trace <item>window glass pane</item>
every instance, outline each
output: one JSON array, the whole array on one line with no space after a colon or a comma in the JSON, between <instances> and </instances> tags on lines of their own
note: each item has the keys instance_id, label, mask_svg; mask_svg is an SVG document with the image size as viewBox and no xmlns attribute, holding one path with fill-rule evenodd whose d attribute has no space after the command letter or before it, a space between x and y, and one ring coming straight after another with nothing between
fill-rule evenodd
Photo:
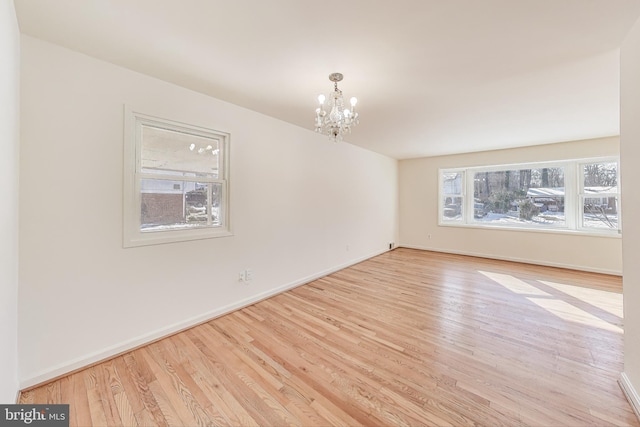
<instances>
[{"instance_id":1,"label":"window glass pane","mask_svg":"<svg viewBox=\"0 0 640 427\"><path fill-rule=\"evenodd\" d=\"M441 194L444 196L441 215L442 220L448 222L463 222L463 206L464 204L462 195L464 183L464 172L442 172L442 190Z\"/></svg>"},{"instance_id":2,"label":"window glass pane","mask_svg":"<svg viewBox=\"0 0 640 427\"><path fill-rule=\"evenodd\" d=\"M614 196L608 196L604 195L601 197L588 196L583 199L583 227L595 229L618 229L618 198Z\"/></svg>"},{"instance_id":3,"label":"window glass pane","mask_svg":"<svg viewBox=\"0 0 640 427\"><path fill-rule=\"evenodd\" d=\"M142 179L141 184L141 231L151 231L170 230L211 226L220 226L220 199L222 184L215 184L157 179ZM209 196L212 192L213 205L210 210L209 201Z\"/></svg>"},{"instance_id":4,"label":"window glass pane","mask_svg":"<svg viewBox=\"0 0 640 427\"><path fill-rule=\"evenodd\" d=\"M442 194L447 195L461 195L463 186L463 172L444 172L442 175Z\"/></svg>"},{"instance_id":5,"label":"window glass pane","mask_svg":"<svg viewBox=\"0 0 640 427\"><path fill-rule=\"evenodd\" d=\"M463 217L463 197L445 197L443 203L443 208L442 217L443 221L462 221Z\"/></svg>"},{"instance_id":6,"label":"window glass pane","mask_svg":"<svg viewBox=\"0 0 640 427\"><path fill-rule=\"evenodd\" d=\"M219 175L220 139L194 135L173 130L164 129L147 125L142 125L141 158L141 166L143 171L166 175L201 176L217 179Z\"/></svg>"},{"instance_id":7,"label":"window glass pane","mask_svg":"<svg viewBox=\"0 0 640 427\"><path fill-rule=\"evenodd\" d=\"M213 183L209 184L212 193L211 206L211 221L213 226L220 226L222 223L222 212L221 208L222 200L222 193L223 185L220 183Z\"/></svg>"},{"instance_id":8,"label":"window glass pane","mask_svg":"<svg viewBox=\"0 0 640 427\"><path fill-rule=\"evenodd\" d=\"M582 168L583 170L583 183L586 193L617 192L617 163L613 162L608 163L598 163L584 164Z\"/></svg>"},{"instance_id":9,"label":"window glass pane","mask_svg":"<svg viewBox=\"0 0 640 427\"><path fill-rule=\"evenodd\" d=\"M582 226L585 228L596 229L618 229L617 168L617 162L601 162L599 163L591 163L582 165L583 188L582 201Z\"/></svg>"},{"instance_id":10,"label":"window glass pane","mask_svg":"<svg viewBox=\"0 0 640 427\"><path fill-rule=\"evenodd\" d=\"M497 171L491 171L475 172L474 177L474 221L499 225L523 225L536 227L565 226L564 204L565 205L564 171L562 167L547 168L516 169Z\"/></svg>"}]
</instances>

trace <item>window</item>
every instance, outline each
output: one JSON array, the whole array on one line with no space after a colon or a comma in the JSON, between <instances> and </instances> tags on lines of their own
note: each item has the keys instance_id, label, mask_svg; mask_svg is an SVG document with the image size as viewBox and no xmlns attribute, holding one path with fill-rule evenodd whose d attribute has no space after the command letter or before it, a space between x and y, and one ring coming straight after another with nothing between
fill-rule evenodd
<instances>
[{"instance_id":1,"label":"window","mask_svg":"<svg viewBox=\"0 0 640 427\"><path fill-rule=\"evenodd\" d=\"M580 165L580 200L581 216L580 226L585 229L618 229L618 174L616 162L598 162L594 163L584 163Z\"/></svg>"},{"instance_id":2,"label":"window","mask_svg":"<svg viewBox=\"0 0 640 427\"><path fill-rule=\"evenodd\" d=\"M442 196L442 220L445 222L461 222L463 219L463 195L464 171L446 171L441 174L441 183L440 187Z\"/></svg>"},{"instance_id":3,"label":"window","mask_svg":"<svg viewBox=\"0 0 640 427\"><path fill-rule=\"evenodd\" d=\"M487 226L550 230L569 230L609 234L618 234L620 230L618 219L619 205L618 180L618 163L616 159L594 160L585 159L578 161L554 162L541 164L509 165L444 170L440 170L440 225Z\"/></svg>"},{"instance_id":4,"label":"window","mask_svg":"<svg viewBox=\"0 0 640 427\"><path fill-rule=\"evenodd\" d=\"M229 134L213 130L183 124L137 113L127 109L125 113L126 130L125 143L125 210L124 247L225 236L230 235L229 223L228 166Z\"/></svg>"},{"instance_id":5,"label":"window","mask_svg":"<svg viewBox=\"0 0 640 427\"><path fill-rule=\"evenodd\" d=\"M473 175L474 189L474 210L473 221L484 223L511 225L525 225L533 227L565 227L565 199L564 166L541 168L537 167L517 168L489 171L474 171Z\"/></svg>"}]
</instances>

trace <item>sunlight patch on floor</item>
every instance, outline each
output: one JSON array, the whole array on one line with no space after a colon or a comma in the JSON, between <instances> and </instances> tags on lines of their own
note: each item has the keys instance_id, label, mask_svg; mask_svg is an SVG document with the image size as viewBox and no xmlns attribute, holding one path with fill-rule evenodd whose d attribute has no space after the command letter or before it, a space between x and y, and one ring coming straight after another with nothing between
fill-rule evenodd
<instances>
[{"instance_id":1,"label":"sunlight patch on floor","mask_svg":"<svg viewBox=\"0 0 640 427\"><path fill-rule=\"evenodd\" d=\"M615 316L622 318L623 316L623 295L619 293L607 291L564 284L546 281L540 281L541 283L554 288L575 298L585 301Z\"/></svg>"},{"instance_id":2,"label":"sunlight patch on floor","mask_svg":"<svg viewBox=\"0 0 640 427\"><path fill-rule=\"evenodd\" d=\"M479 271L479 273L501 285L513 292L519 294L523 294L535 296L535 295L542 296L551 296L550 294L515 277L508 275L483 271Z\"/></svg>"},{"instance_id":3,"label":"sunlight patch on floor","mask_svg":"<svg viewBox=\"0 0 640 427\"><path fill-rule=\"evenodd\" d=\"M544 298L527 298L533 303L546 310L552 314L564 320L579 323L588 326L595 327L613 332L622 333L623 329L619 326L608 322L596 316L591 314L586 311L560 299L554 298L550 299Z\"/></svg>"},{"instance_id":4,"label":"sunlight patch on floor","mask_svg":"<svg viewBox=\"0 0 640 427\"><path fill-rule=\"evenodd\" d=\"M622 323L622 295L601 290L545 281L539 281L540 287L509 275L483 271L478 271L479 273L513 292L522 296L539 307L564 320L623 334ZM540 288L553 288L548 292Z\"/></svg>"}]
</instances>

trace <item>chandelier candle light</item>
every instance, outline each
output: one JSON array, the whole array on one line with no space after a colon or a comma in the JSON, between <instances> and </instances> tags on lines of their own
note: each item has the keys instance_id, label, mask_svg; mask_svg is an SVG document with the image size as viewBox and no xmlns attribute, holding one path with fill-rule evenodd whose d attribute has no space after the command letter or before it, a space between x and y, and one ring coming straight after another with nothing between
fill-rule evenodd
<instances>
[{"instance_id":1,"label":"chandelier candle light","mask_svg":"<svg viewBox=\"0 0 640 427\"><path fill-rule=\"evenodd\" d=\"M329 75L329 80L334 82L334 91L328 96L327 109L325 109L325 103L326 97L322 94L318 96L319 106L316 110L315 131L321 133L328 135L330 139L336 142L342 140L345 133L350 133L352 127L358 124L358 113L354 110L357 103L357 98L353 97L350 100L351 109L344 107L344 103L342 91L338 89L338 82L343 79L342 73L333 73Z\"/></svg>"}]
</instances>

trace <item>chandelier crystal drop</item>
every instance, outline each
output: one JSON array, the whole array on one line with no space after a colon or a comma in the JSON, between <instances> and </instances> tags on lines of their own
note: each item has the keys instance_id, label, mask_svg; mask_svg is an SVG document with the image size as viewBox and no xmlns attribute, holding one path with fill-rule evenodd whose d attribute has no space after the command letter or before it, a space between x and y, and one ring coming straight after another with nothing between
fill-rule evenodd
<instances>
[{"instance_id":1,"label":"chandelier crystal drop","mask_svg":"<svg viewBox=\"0 0 640 427\"><path fill-rule=\"evenodd\" d=\"M342 73L333 73L329 75L329 80L334 83L334 91L326 97L322 94L318 96L319 107L316 108L315 131L326 135L335 142L343 140L343 135L351 132L351 128L359 123L358 114L355 109L358 100L353 96L350 100L350 104L351 108L345 108L342 91L338 89L338 82L343 79Z\"/></svg>"}]
</instances>

